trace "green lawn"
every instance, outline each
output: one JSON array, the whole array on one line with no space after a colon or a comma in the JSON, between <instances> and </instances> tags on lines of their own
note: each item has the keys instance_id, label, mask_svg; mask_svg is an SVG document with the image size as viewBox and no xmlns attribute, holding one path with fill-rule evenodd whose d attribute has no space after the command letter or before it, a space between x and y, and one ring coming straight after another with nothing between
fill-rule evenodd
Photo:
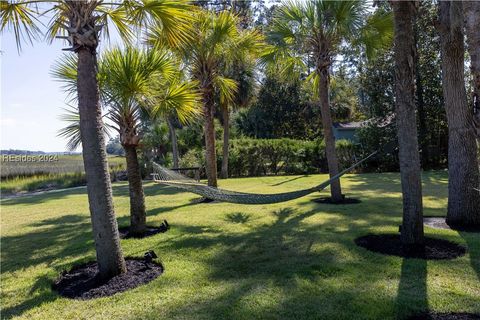
<instances>
[{"instance_id":1,"label":"green lawn","mask_svg":"<svg viewBox=\"0 0 480 320\"><path fill-rule=\"evenodd\" d=\"M464 244L469 250L466 256L451 261L427 261L386 256L370 252L356 246L353 241L358 236L369 233L396 232L401 220L401 194L398 174L347 175L343 182L344 193L362 199L362 204L336 206L316 204L310 201L315 195L276 205L248 206L222 203L204 204L189 204L197 196L145 182L148 222L159 225L164 218L173 226L168 232L145 239L121 240L125 256L141 256L149 249L155 250L167 268L163 275L147 285L110 297L86 301L71 300L59 297L49 286L62 270L95 257L89 219L87 200L84 188L3 201L1 219L1 296L2 318L47 319L392 319L403 318L414 312L430 309L439 312L480 312L480 235L425 228L426 234ZM220 182L222 187L247 192L283 192L312 186L325 179L325 175L233 179ZM445 215L448 176L443 172L424 174L424 202L426 215ZM114 184L114 201L120 225L128 225L128 186L124 183Z\"/></svg>"}]
</instances>

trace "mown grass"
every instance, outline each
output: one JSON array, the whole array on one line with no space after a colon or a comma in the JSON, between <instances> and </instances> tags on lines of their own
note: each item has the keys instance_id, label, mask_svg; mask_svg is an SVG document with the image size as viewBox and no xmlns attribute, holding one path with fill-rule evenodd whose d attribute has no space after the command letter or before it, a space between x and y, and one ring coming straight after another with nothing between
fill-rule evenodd
<instances>
[{"instance_id":1,"label":"mown grass","mask_svg":"<svg viewBox=\"0 0 480 320\"><path fill-rule=\"evenodd\" d=\"M427 261L380 255L355 246L353 239L368 233L397 232L401 219L401 194L398 174L347 175L343 182L344 192L363 201L356 205L322 205L310 201L315 195L282 204L251 206L221 203L197 204L189 203L197 196L145 182L149 224L159 224L166 218L173 227L168 232L144 239L121 240L125 256L140 256L147 250L154 249L166 267L165 274L148 284L127 292L96 300L78 301L59 297L49 286L60 272L72 266L95 258L85 188L2 201L2 283L1 288L2 318L43 319L402 319L411 314L429 309L440 312L480 312L480 234L425 228L427 236L446 239L466 245L469 249L466 256L451 261ZM248 192L277 192L294 190L319 183L326 175L250 178L221 181L221 187ZM448 176L444 172L424 174L425 215L445 215ZM119 225L128 225L128 186L124 183L115 183L114 198Z\"/></svg>"},{"instance_id":2,"label":"mown grass","mask_svg":"<svg viewBox=\"0 0 480 320\"><path fill-rule=\"evenodd\" d=\"M80 155L58 155L55 161L39 161L35 162L15 161L8 161L8 156L4 157L0 157L1 175L0 190L2 194L9 195L23 192L36 191L47 189L57 189L81 186L86 184L82 156ZM125 157L108 156L109 167L111 172L125 169ZM39 156L29 156L34 157L39 160Z\"/></svg>"}]
</instances>

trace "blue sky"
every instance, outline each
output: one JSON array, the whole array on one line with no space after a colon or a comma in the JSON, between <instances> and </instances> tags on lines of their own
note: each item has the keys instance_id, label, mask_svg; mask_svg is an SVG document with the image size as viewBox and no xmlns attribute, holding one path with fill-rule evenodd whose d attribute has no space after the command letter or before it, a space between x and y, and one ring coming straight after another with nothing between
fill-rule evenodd
<instances>
[{"instance_id":1,"label":"blue sky","mask_svg":"<svg viewBox=\"0 0 480 320\"><path fill-rule=\"evenodd\" d=\"M63 45L62 41L55 41L51 44L44 42L35 42L33 46L28 44L23 45L20 55L17 51L14 36L10 33L6 32L1 35L1 107L0 116L1 132L0 145L1 149L21 149L51 151L61 151L65 149L65 141L61 138L55 136L63 124L58 118L61 113L61 109L65 104L65 96L61 91L59 85L49 74L50 68L56 59L61 56Z\"/></svg>"},{"instance_id":2,"label":"blue sky","mask_svg":"<svg viewBox=\"0 0 480 320\"><path fill-rule=\"evenodd\" d=\"M66 96L61 90L61 84L50 75L51 66L65 53L61 49L67 46L66 42L57 39L50 43L46 41L37 41L32 44L23 43L21 53L18 53L14 36L8 30L0 35L1 80L0 85L0 149L17 149L52 152L57 151L64 151L66 141L62 138L57 136L58 131L65 125L58 117L62 114L62 110L66 105ZM118 34L111 28L111 40L108 46L104 40L100 45L100 49L118 43ZM49 20L44 17L41 22L45 23Z\"/></svg>"}]
</instances>

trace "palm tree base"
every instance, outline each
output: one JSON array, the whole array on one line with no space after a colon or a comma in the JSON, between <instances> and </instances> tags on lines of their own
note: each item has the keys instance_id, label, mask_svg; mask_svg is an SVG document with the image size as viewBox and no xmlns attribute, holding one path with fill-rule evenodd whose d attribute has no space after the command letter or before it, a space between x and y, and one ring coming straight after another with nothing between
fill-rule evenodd
<instances>
[{"instance_id":1,"label":"palm tree base","mask_svg":"<svg viewBox=\"0 0 480 320\"><path fill-rule=\"evenodd\" d=\"M55 282L52 287L56 291L62 296L73 299L85 300L109 296L129 290L152 281L163 273L164 269L161 263L146 260L142 258L125 258L127 272L107 279L101 279L98 275L98 266L97 262L90 262L75 266L69 271L64 271Z\"/></svg>"}]
</instances>

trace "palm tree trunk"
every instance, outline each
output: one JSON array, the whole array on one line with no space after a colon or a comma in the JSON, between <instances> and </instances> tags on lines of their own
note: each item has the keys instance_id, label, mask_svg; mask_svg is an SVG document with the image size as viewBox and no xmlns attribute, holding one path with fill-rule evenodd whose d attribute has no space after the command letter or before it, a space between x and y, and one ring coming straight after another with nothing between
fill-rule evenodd
<instances>
[{"instance_id":1,"label":"palm tree trunk","mask_svg":"<svg viewBox=\"0 0 480 320\"><path fill-rule=\"evenodd\" d=\"M168 118L167 121L172 146L173 164L174 169L179 167L179 158L178 143L175 128L174 126L171 118Z\"/></svg>"},{"instance_id":2,"label":"palm tree trunk","mask_svg":"<svg viewBox=\"0 0 480 320\"><path fill-rule=\"evenodd\" d=\"M404 245L413 249L424 244L422 189L420 163L420 158L418 150L417 129L415 111L415 68L414 63L415 45L413 27L413 22L415 11L415 5L413 1L392 1L394 17L395 38L394 36L395 50L395 104L397 116L397 129L399 148L399 155L403 202L403 216L401 234L401 240Z\"/></svg>"},{"instance_id":3,"label":"palm tree trunk","mask_svg":"<svg viewBox=\"0 0 480 320\"><path fill-rule=\"evenodd\" d=\"M424 92L422 80L422 75L420 71L419 55L418 44L418 28L416 24L414 25L415 43L415 52L414 56L416 92L418 113L419 125L419 134L421 149L421 161L422 167L425 171L429 167L430 161L428 146L427 131L426 118L424 96Z\"/></svg>"},{"instance_id":4,"label":"palm tree trunk","mask_svg":"<svg viewBox=\"0 0 480 320\"><path fill-rule=\"evenodd\" d=\"M223 145L222 150L223 154L222 159L221 174L221 178L226 179L228 178L228 168L229 146L229 128L230 130L229 121L229 111L228 106L226 106L222 108L223 123Z\"/></svg>"},{"instance_id":5,"label":"palm tree trunk","mask_svg":"<svg viewBox=\"0 0 480 320\"><path fill-rule=\"evenodd\" d=\"M129 145L124 147L126 155L127 172L129 185L130 205L130 229L129 231L130 235L143 235L146 230L146 221L145 200L140 167L138 160L136 147Z\"/></svg>"},{"instance_id":6,"label":"palm tree trunk","mask_svg":"<svg viewBox=\"0 0 480 320\"><path fill-rule=\"evenodd\" d=\"M319 96L321 113L324 136L326 147L326 155L330 178L339 173L339 165L335 147L335 138L333 132L333 126L330 109L329 100L329 79L328 68L324 67L318 72L319 76ZM340 180L336 179L330 184L331 198L333 202L342 202L342 196Z\"/></svg>"},{"instance_id":7,"label":"palm tree trunk","mask_svg":"<svg viewBox=\"0 0 480 320\"><path fill-rule=\"evenodd\" d=\"M471 59L470 63L470 67L472 75L472 100L474 103L474 117L476 129L476 135L479 140L480 138L480 33L479 29L480 23L480 1L464 1L463 6L465 21L467 40L469 54Z\"/></svg>"},{"instance_id":8,"label":"palm tree trunk","mask_svg":"<svg viewBox=\"0 0 480 320\"><path fill-rule=\"evenodd\" d=\"M455 1L439 1L439 22L438 26L440 35L442 63L442 84L449 131L448 156L449 182L449 188L447 223L459 226L480 226L480 208L479 175L476 140L473 125L473 110L468 106L465 86L464 63L464 43L462 3Z\"/></svg>"},{"instance_id":9,"label":"palm tree trunk","mask_svg":"<svg viewBox=\"0 0 480 320\"><path fill-rule=\"evenodd\" d=\"M216 159L215 140L214 117L214 107L213 88L209 86L203 89L204 118L205 122L204 127L204 131L206 151L206 170L208 181L208 185L213 187L217 187L217 166Z\"/></svg>"},{"instance_id":10,"label":"palm tree trunk","mask_svg":"<svg viewBox=\"0 0 480 320\"><path fill-rule=\"evenodd\" d=\"M79 113L80 117L80 128L83 152L82 151L86 176L88 197L99 272L99 276L105 279L117 275L126 271L125 261L121 250L117 223L113 207L111 184L107 163L103 128L99 100L99 91L96 77L97 71L96 54L87 48L80 48L78 52L78 64L77 68L78 78L77 84Z\"/></svg>"}]
</instances>

